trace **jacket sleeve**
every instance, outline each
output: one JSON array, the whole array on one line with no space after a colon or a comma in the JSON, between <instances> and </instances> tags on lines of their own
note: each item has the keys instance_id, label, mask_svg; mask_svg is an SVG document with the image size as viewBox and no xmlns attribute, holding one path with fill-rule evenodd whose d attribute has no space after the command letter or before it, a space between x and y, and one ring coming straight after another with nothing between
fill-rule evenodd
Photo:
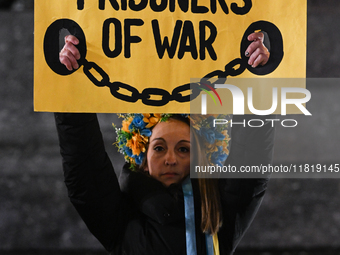
<instances>
[{"instance_id":1,"label":"jacket sleeve","mask_svg":"<svg viewBox=\"0 0 340 255\"><path fill-rule=\"evenodd\" d=\"M59 140L60 150L62 157L65 182L68 190L68 195L72 203L86 224L89 229L108 251L113 251L115 243L119 242L119 235L121 235L122 221L122 197L118 182L111 163L105 149L96 114L84 114L56 113L55 117Z\"/></svg>"},{"instance_id":2,"label":"jacket sleeve","mask_svg":"<svg viewBox=\"0 0 340 255\"><path fill-rule=\"evenodd\" d=\"M220 180L220 186L222 206L222 211L224 207L223 218L228 217L230 230L229 235L233 236L232 250L234 250L250 225L256 214L261 203L267 187L268 178L260 178L255 178L245 179L226 179ZM242 166L251 166L265 164L271 164L274 146L274 129L271 123L263 120L265 124L261 127L252 127L240 125L236 125L232 127L231 144L230 153L225 165L236 166L238 170ZM238 123L245 121L246 125L248 121L253 116L249 115L242 116L233 116L233 122ZM263 117L257 115L255 119L268 118L268 116Z\"/></svg>"}]
</instances>

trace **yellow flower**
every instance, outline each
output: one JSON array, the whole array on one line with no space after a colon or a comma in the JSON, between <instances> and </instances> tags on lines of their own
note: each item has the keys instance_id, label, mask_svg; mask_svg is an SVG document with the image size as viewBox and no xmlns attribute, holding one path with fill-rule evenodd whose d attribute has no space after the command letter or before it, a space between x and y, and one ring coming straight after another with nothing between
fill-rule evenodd
<instances>
[{"instance_id":1,"label":"yellow flower","mask_svg":"<svg viewBox=\"0 0 340 255\"><path fill-rule=\"evenodd\" d=\"M225 137L225 139L224 139L222 144L223 148L223 150L225 153L229 155L228 144L229 146L229 141L231 140L230 138L227 130L223 130L222 133Z\"/></svg>"},{"instance_id":2,"label":"yellow flower","mask_svg":"<svg viewBox=\"0 0 340 255\"><path fill-rule=\"evenodd\" d=\"M228 151L227 147L223 147L223 152L228 155L229 155L229 149Z\"/></svg>"},{"instance_id":3,"label":"yellow flower","mask_svg":"<svg viewBox=\"0 0 340 255\"><path fill-rule=\"evenodd\" d=\"M133 119L131 116L129 119L125 120L122 121L122 130L126 132L130 133L129 129L129 125L130 125Z\"/></svg>"},{"instance_id":4,"label":"yellow flower","mask_svg":"<svg viewBox=\"0 0 340 255\"><path fill-rule=\"evenodd\" d=\"M218 148L216 143L212 144L210 144L206 142L205 145L206 151L208 154L218 151Z\"/></svg>"},{"instance_id":5,"label":"yellow flower","mask_svg":"<svg viewBox=\"0 0 340 255\"><path fill-rule=\"evenodd\" d=\"M198 114L194 114L196 115L191 115L190 117L191 125L194 129L199 130L200 130L201 127L200 124L203 119L203 116Z\"/></svg>"},{"instance_id":6,"label":"yellow flower","mask_svg":"<svg viewBox=\"0 0 340 255\"><path fill-rule=\"evenodd\" d=\"M146 145L148 141L148 137L141 136L139 133L134 132L132 138L126 142L128 143L125 145L131 149L133 154L138 156L141 152L145 152L146 150L145 144Z\"/></svg>"},{"instance_id":7,"label":"yellow flower","mask_svg":"<svg viewBox=\"0 0 340 255\"><path fill-rule=\"evenodd\" d=\"M189 119L195 123L202 121L204 117L202 115L198 114L194 114L190 115L191 118Z\"/></svg>"},{"instance_id":8,"label":"yellow flower","mask_svg":"<svg viewBox=\"0 0 340 255\"><path fill-rule=\"evenodd\" d=\"M161 114L153 114L153 116L150 114L143 114L144 117L143 120L145 123L149 123L146 126L146 128L150 128L155 125L159 122L161 118Z\"/></svg>"},{"instance_id":9,"label":"yellow flower","mask_svg":"<svg viewBox=\"0 0 340 255\"><path fill-rule=\"evenodd\" d=\"M225 137L224 140L225 141L229 142L231 139L229 136L228 131L229 130L223 130L222 133Z\"/></svg>"}]
</instances>

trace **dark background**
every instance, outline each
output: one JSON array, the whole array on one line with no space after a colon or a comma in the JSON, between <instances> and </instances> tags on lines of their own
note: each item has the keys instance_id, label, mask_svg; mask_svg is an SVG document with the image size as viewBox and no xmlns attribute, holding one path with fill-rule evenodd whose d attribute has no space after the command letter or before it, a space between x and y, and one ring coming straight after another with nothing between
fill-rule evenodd
<instances>
[{"instance_id":1,"label":"dark background","mask_svg":"<svg viewBox=\"0 0 340 255\"><path fill-rule=\"evenodd\" d=\"M33 56L34 24L33 1L29 0L6 1L0 0L0 177L0 254L103 254L103 248L88 231L69 202L63 180L57 137L52 113L33 113ZM261 254L265 255L280 254L340 254L339 236L340 232L340 183L338 179L272 179L262 206L252 225L239 246L237 254ZM313 117L292 116L299 121L298 127L291 129L277 128L274 160L276 164L305 163L319 163L323 164L340 163L339 155L340 149L338 132L340 107L339 100L340 90L336 83L330 86L321 83L308 87L312 94L312 100L307 106ZM340 63L339 13L340 1L308 0L308 40L307 77L339 77ZM114 134L111 124L117 119L113 114L99 114L102 129L109 155L113 155L117 152L112 144L115 140ZM120 169L123 160L114 163L116 169ZM7 2L14 2L6 6Z\"/></svg>"}]
</instances>

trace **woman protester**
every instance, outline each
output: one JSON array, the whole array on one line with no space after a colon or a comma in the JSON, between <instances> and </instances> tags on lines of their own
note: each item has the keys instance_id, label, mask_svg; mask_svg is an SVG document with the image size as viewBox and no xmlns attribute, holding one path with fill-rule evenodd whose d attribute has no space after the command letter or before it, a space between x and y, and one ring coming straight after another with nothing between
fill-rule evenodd
<instances>
[{"instance_id":1,"label":"woman protester","mask_svg":"<svg viewBox=\"0 0 340 255\"><path fill-rule=\"evenodd\" d=\"M211 122L199 115L163 114L125 114L121 130L116 128L118 140L117 144L126 161L118 181L110 160L105 150L96 114L78 114L56 113L55 116L61 151L65 180L70 200L92 233L111 254L154 254L171 255L188 254L193 255L232 254L256 213L266 189L267 179L189 179L190 164L229 164L237 166L265 163L270 163L273 149L273 128L267 124L259 128L241 127L233 128L231 133L232 141L229 155L227 158L229 141L227 131L211 127ZM69 69L77 68L76 60L80 57L74 45L77 44L76 38L69 36L59 58ZM270 55L260 53L256 45L263 45L256 40L247 50L251 65L264 64ZM213 137L205 135L206 129L213 130ZM190 162L190 153L193 157L194 162Z\"/></svg>"}]
</instances>

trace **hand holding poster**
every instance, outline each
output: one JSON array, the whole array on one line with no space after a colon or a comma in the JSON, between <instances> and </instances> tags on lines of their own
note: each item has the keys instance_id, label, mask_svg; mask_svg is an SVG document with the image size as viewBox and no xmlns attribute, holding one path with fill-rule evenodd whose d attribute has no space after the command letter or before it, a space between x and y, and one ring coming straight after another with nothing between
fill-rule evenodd
<instances>
[{"instance_id":1,"label":"hand holding poster","mask_svg":"<svg viewBox=\"0 0 340 255\"><path fill-rule=\"evenodd\" d=\"M306 0L288 1L214 0L207 1L187 0L183 1L167 0L158 1L154 0L129 1L105 0L91 1L87 0L64 0L52 1L36 0L35 23L35 111L89 112L190 112L191 78L221 78L225 81L228 77L249 78L263 77L274 78L305 78L306 44ZM245 52L250 42L246 39L252 32L263 31L268 35L270 45L270 60L265 66L253 68L249 64ZM59 62L60 34L64 30L76 36L80 41L79 48L81 56L79 70L70 72Z\"/></svg>"}]
</instances>

